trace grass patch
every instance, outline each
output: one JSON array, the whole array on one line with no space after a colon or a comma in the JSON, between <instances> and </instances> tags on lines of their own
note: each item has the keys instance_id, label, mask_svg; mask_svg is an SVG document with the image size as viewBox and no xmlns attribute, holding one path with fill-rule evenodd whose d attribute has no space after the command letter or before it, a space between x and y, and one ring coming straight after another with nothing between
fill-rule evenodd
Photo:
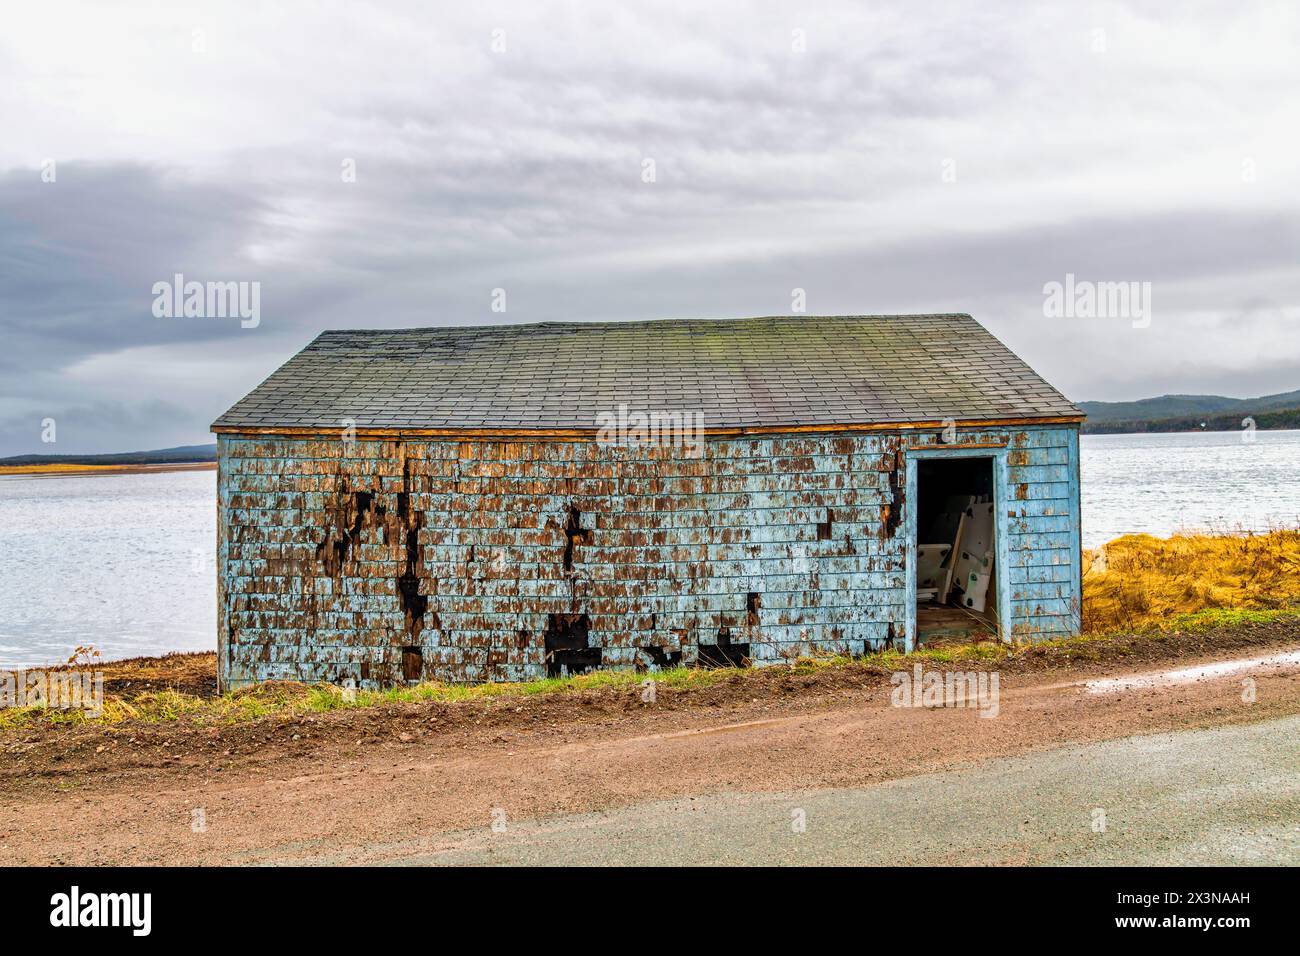
<instances>
[{"instance_id":1,"label":"grass patch","mask_svg":"<svg viewBox=\"0 0 1300 956\"><path fill-rule=\"evenodd\" d=\"M148 723L192 719L201 724L237 723L273 715L290 716L339 710L430 701L449 703L576 693L603 688L635 688L651 677L662 687L681 689L707 687L734 674L747 674L753 671L733 668L710 669L679 667L648 674L627 670L600 670L578 675L519 683L488 683L471 685L430 682L381 690L348 690L331 684L303 685L286 682L269 682L210 698L172 690L143 692L128 699L106 693L102 714L93 716L84 711L36 707L0 709L0 729L21 727L38 721L55 724L115 724L132 719Z\"/></svg>"},{"instance_id":2,"label":"grass patch","mask_svg":"<svg viewBox=\"0 0 1300 956\"><path fill-rule=\"evenodd\" d=\"M677 667L648 673L625 670L598 670L578 675L515 683L452 684L435 682L377 690L348 690L331 684L303 685L286 682L268 682L215 697L204 697L173 690L143 692L129 699L106 694L102 715L37 707L0 709L0 730L25 726L34 723L115 725L131 719L148 723L185 720L204 725L239 723L274 715L284 717L349 709L427 702L454 703L472 701L513 700L542 696L575 694L602 689L634 691L651 677L662 688L682 690L704 688L735 679L751 679L769 668L717 668ZM858 667L876 673L908 668L917 662L949 663L970 660L1000 659L1008 653L1009 646L987 643L918 650L910 654L889 650L859 658L845 656L805 657L775 667L802 675L831 668Z\"/></svg>"},{"instance_id":3,"label":"grass patch","mask_svg":"<svg viewBox=\"0 0 1300 956\"><path fill-rule=\"evenodd\" d=\"M308 685L271 681L210 698L174 690L145 691L128 698L106 693L102 714L94 717L83 711L35 707L0 709L0 730L18 728L36 723L113 725L132 720L148 723L188 720L200 725L232 724L275 715L285 717L341 710L432 701L444 703L519 699L551 695L577 694L598 689L633 690L652 677L662 689L700 689L738 678L750 679L770 668L719 668L679 667L648 673L625 670L598 670L578 675L515 683L486 683L474 685L430 682L381 690L348 689L328 684ZM950 664L998 661L1024 646L986 642L921 649L908 653L890 649L858 658L846 656L806 657L770 667L804 675L830 668L861 668L876 674L908 669L915 663ZM1084 639L1074 638L1052 643L1069 644Z\"/></svg>"},{"instance_id":4,"label":"grass patch","mask_svg":"<svg viewBox=\"0 0 1300 956\"><path fill-rule=\"evenodd\" d=\"M1177 615L1163 623L1159 630L1168 631L1193 631L1224 627L1241 626L1272 623L1277 621L1300 618L1300 608L1259 609L1239 608L1210 608L1199 611Z\"/></svg>"},{"instance_id":5,"label":"grass patch","mask_svg":"<svg viewBox=\"0 0 1300 956\"><path fill-rule=\"evenodd\" d=\"M1118 628L1071 637L1008 644L989 641L924 648L908 653L891 649L856 658L847 656L805 657L764 668L719 668L679 667L648 673L625 670L598 670L578 675L515 683L456 684L435 682L377 690L349 690L330 684L305 685L288 682L267 682L211 698L170 689L145 691L128 698L107 694L101 715L36 707L0 709L0 731L38 723L114 725L130 720L148 723L188 720L200 725L232 724L271 716L288 717L331 711L434 701L444 703L522 699L541 696L575 694L602 689L633 691L651 677L663 688L688 689L704 688L739 678L752 679L771 669L806 674L834 668L856 668L876 674L907 670L916 664L989 666L1024 653L1087 660L1101 657L1100 645L1110 642L1161 641L1175 633L1300 619L1300 609L1209 608L1168 618L1138 629Z\"/></svg>"}]
</instances>

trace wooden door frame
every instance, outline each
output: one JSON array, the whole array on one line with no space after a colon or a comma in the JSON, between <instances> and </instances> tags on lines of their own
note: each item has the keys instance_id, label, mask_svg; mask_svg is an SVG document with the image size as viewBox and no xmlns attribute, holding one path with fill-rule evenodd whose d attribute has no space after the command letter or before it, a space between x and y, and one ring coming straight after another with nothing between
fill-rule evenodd
<instances>
[{"instance_id":1,"label":"wooden door frame","mask_svg":"<svg viewBox=\"0 0 1300 956\"><path fill-rule=\"evenodd\" d=\"M906 480L903 524L906 536L905 561L906 593L905 651L915 651L917 638L917 559L918 533L917 464L922 459L986 458L991 460L994 514L995 558L996 564L994 578L998 615L998 636L1001 641L1009 642L1012 631L1007 507L1008 495L1007 447L983 447L968 448L935 446L905 450Z\"/></svg>"}]
</instances>

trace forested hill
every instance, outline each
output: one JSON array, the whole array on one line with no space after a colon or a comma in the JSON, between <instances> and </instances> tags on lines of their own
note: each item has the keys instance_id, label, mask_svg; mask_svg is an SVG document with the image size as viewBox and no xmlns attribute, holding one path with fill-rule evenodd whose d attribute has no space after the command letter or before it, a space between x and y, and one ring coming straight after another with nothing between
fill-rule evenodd
<instances>
[{"instance_id":1,"label":"forested hill","mask_svg":"<svg viewBox=\"0 0 1300 956\"><path fill-rule=\"evenodd\" d=\"M1169 395L1129 402L1078 402L1089 418L1082 429L1086 433L1206 431L1239 430L1245 417L1253 418L1257 429L1300 429L1300 390L1250 399L1241 399L1209 395Z\"/></svg>"}]
</instances>

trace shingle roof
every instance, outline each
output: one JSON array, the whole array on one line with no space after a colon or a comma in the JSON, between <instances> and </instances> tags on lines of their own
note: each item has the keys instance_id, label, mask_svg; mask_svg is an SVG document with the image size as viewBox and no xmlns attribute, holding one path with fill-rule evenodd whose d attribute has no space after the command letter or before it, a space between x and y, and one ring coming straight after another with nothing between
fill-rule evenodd
<instances>
[{"instance_id":1,"label":"shingle roof","mask_svg":"<svg viewBox=\"0 0 1300 956\"><path fill-rule=\"evenodd\" d=\"M283 428L337 429L345 418L360 428L461 429L592 429L600 412L617 414L621 402L634 412L701 411L706 428L871 424L925 421L1082 416L1080 411L967 314L889 316L788 316L744 319L577 323L324 332L216 421L212 428L225 431Z\"/></svg>"}]
</instances>

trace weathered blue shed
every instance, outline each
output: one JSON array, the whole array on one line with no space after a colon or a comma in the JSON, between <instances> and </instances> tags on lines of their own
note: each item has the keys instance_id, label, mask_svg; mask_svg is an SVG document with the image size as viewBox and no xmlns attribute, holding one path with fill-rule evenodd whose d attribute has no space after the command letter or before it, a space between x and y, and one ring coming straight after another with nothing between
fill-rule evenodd
<instances>
[{"instance_id":1,"label":"weathered blue shed","mask_svg":"<svg viewBox=\"0 0 1300 956\"><path fill-rule=\"evenodd\" d=\"M596 666L770 662L816 653L856 654L977 629L1009 640L1077 632L1080 617L1079 410L966 314L766 318L325 332L218 419L219 669L224 688L272 678L382 685L412 680L520 680Z\"/></svg>"}]
</instances>

